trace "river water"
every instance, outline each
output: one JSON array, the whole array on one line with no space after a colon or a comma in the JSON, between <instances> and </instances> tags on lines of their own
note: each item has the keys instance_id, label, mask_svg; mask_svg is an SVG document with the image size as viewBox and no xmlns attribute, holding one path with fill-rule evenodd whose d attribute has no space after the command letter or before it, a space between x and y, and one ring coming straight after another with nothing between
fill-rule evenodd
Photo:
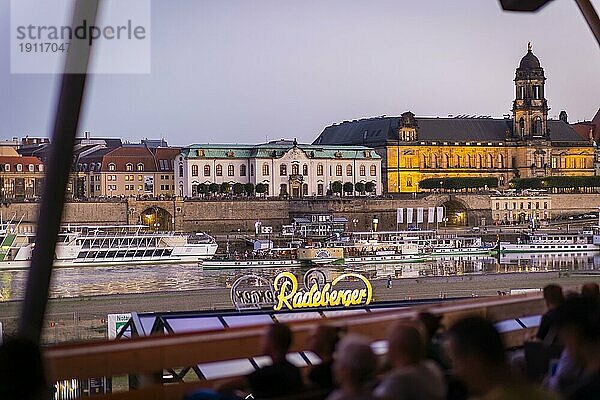
<instances>
[{"instance_id":1,"label":"river water","mask_svg":"<svg viewBox=\"0 0 600 400\"><path fill-rule=\"evenodd\" d=\"M250 273L273 277L284 269L244 270L203 270L195 265L177 265L125 266L99 267L62 268L54 270L51 292L51 298L64 297L95 296L100 295L176 291L206 288L229 287L238 277ZM600 253L587 253L547 254L514 254L498 258L482 256L447 257L421 263L351 267L337 266L319 268L331 276L350 271L362 273L370 279L385 278L407 278L517 272L543 272L552 271L600 273ZM0 271L0 301L16 300L23 298L27 271L23 270ZM291 270L300 277L306 269L297 268Z\"/></svg>"}]
</instances>

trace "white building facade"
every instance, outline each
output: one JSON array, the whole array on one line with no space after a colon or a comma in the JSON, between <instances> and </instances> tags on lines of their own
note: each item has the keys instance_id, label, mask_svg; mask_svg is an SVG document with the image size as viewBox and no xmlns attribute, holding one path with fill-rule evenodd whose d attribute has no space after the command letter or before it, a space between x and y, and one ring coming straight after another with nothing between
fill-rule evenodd
<instances>
[{"instance_id":1,"label":"white building facade","mask_svg":"<svg viewBox=\"0 0 600 400\"><path fill-rule=\"evenodd\" d=\"M257 145L198 144L184 148L176 159L176 171L175 178L178 195L186 197L196 197L198 193L198 185L247 183L266 185L266 196L288 196L294 198L324 196L336 191L331 187L334 182L345 183L352 183L353 191L346 194L354 195L369 194L378 195L382 192L381 165L381 157L370 148L358 146L305 145L283 140ZM356 183L361 184L373 190L356 191Z\"/></svg>"},{"instance_id":2,"label":"white building facade","mask_svg":"<svg viewBox=\"0 0 600 400\"><path fill-rule=\"evenodd\" d=\"M549 195L542 194L538 195L513 195L491 196L492 217L495 222L504 223L523 223L533 220L531 219L542 221L550 220L552 217L551 209L552 210L551 198Z\"/></svg>"}]
</instances>

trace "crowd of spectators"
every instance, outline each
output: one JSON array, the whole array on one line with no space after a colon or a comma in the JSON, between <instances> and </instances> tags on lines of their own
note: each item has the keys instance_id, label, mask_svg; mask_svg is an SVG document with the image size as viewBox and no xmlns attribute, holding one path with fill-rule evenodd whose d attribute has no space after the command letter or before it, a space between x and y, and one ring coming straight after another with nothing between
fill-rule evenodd
<instances>
[{"instance_id":1,"label":"crowd of spectators","mask_svg":"<svg viewBox=\"0 0 600 400\"><path fill-rule=\"evenodd\" d=\"M305 347L321 359L321 363L312 367L304 374L285 358L294 337L286 325L277 323L268 327L263 340L263 352L271 357L273 363L246 376L222 382L211 392L204 391L191 394L187 399L239 399L251 394L255 398L318 399L337 400L418 400L443 400L566 399L571 400L600 399L600 297L598 284L592 283L584 286L580 293L563 293L561 286L550 285L543 290L548 311L542 316L537 334L529 340L560 351L546 358L545 374L533 378L514 365L498 331L492 322L479 316L469 316L455 321L446 329L442 326L440 317L426 312L420 313L414 321L400 321L390 326L387 338L387 351L385 357L377 357L368 338L328 325L317 326L311 333ZM533 362L525 356L525 363Z\"/></svg>"}]
</instances>

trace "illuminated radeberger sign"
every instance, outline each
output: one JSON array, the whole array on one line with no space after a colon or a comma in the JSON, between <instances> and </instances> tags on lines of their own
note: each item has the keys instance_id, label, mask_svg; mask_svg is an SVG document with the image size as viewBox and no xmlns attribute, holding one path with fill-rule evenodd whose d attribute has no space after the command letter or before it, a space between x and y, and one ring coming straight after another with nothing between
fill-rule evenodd
<instances>
[{"instance_id":1,"label":"illuminated radeberger sign","mask_svg":"<svg viewBox=\"0 0 600 400\"><path fill-rule=\"evenodd\" d=\"M283 309L296 310L310 308L338 306L348 307L355 305L369 305L372 299L372 285L364 276L354 273L348 273L340 275L331 282L327 282L323 271L316 269L311 269L305 273L302 286L298 283L298 278L290 272L284 272L277 275L271 284L266 278L255 275L245 275L237 279L232 286L231 299L236 309L241 310L269 308L279 311ZM349 288L347 283L342 289L340 282L353 283L353 287Z\"/></svg>"},{"instance_id":2,"label":"illuminated radeberger sign","mask_svg":"<svg viewBox=\"0 0 600 400\"><path fill-rule=\"evenodd\" d=\"M290 310L319 307L336 306L367 305L371 302L372 296L372 287L370 283L364 276L354 273L349 273L343 274L334 279L331 283L326 283L320 287L316 282L308 289L299 289L298 281L295 275L289 272L283 272L276 276L273 283L276 303L273 310L278 311L285 307ZM354 278L360 282L362 287L351 289L337 289L336 286L340 282L350 278Z\"/></svg>"}]
</instances>

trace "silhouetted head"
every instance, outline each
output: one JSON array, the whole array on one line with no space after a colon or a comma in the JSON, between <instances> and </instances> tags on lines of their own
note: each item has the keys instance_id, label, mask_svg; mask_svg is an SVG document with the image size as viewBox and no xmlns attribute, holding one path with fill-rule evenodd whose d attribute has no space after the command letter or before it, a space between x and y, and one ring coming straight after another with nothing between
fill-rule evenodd
<instances>
[{"instance_id":1,"label":"silhouetted head","mask_svg":"<svg viewBox=\"0 0 600 400\"><path fill-rule=\"evenodd\" d=\"M543 287L543 296L545 301L548 308L554 308L558 306L563 303L564 299L562 287L558 285L551 284Z\"/></svg>"},{"instance_id":2,"label":"silhouetted head","mask_svg":"<svg viewBox=\"0 0 600 400\"><path fill-rule=\"evenodd\" d=\"M556 311L556 323L559 329L559 335L565 346L578 363L584 365L597 357L600 357L600 303L595 299L589 297L579 296L577 297L569 297L565 301Z\"/></svg>"},{"instance_id":3,"label":"silhouetted head","mask_svg":"<svg viewBox=\"0 0 600 400\"><path fill-rule=\"evenodd\" d=\"M319 325L312 330L309 335L308 345L308 349L318 355L322 360L329 360L332 358L340 338L341 328L332 326L322 324L324 325Z\"/></svg>"},{"instance_id":4,"label":"silhouetted head","mask_svg":"<svg viewBox=\"0 0 600 400\"><path fill-rule=\"evenodd\" d=\"M388 353L390 362L396 367L400 367L417 364L422 360L424 352L424 341L420 331L413 325L408 324L404 322L400 322L393 325L390 329L388 335Z\"/></svg>"},{"instance_id":5,"label":"silhouetted head","mask_svg":"<svg viewBox=\"0 0 600 400\"><path fill-rule=\"evenodd\" d=\"M441 322L442 316L433 314L429 312L420 312L417 317L418 321L422 324L426 331L429 340L431 340L441 327Z\"/></svg>"},{"instance_id":6,"label":"silhouetted head","mask_svg":"<svg viewBox=\"0 0 600 400\"><path fill-rule=\"evenodd\" d=\"M280 323L274 323L266 328L263 338L262 344L263 352L275 359L284 358L292 343L292 335L291 331L287 325Z\"/></svg>"},{"instance_id":7,"label":"silhouetted head","mask_svg":"<svg viewBox=\"0 0 600 400\"><path fill-rule=\"evenodd\" d=\"M44 398L49 398L50 391L48 386L43 367L42 356L39 346L31 341L21 338L14 338L6 341L0 348L0 399L7 400L24 400Z\"/></svg>"},{"instance_id":8,"label":"silhouetted head","mask_svg":"<svg viewBox=\"0 0 600 400\"><path fill-rule=\"evenodd\" d=\"M499 375L506 370L505 350L500 335L491 322L481 317L467 317L456 322L447 332L447 354L450 360L452 371L457 378L462 381L476 394L486 392L485 380Z\"/></svg>"},{"instance_id":9,"label":"silhouetted head","mask_svg":"<svg viewBox=\"0 0 600 400\"><path fill-rule=\"evenodd\" d=\"M600 286L595 282L588 282L582 286L581 293L582 296L588 298L593 299L597 301L600 301Z\"/></svg>"},{"instance_id":10,"label":"silhouetted head","mask_svg":"<svg viewBox=\"0 0 600 400\"><path fill-rule=\"evenodd\" d=\"M350 333L341 340L336 351L333 368L335 379L342 389L346 391L361 390L374 378L377 364L376 357L372 350L368 341L364 337Z\"/></svg>"}]
</instances>

